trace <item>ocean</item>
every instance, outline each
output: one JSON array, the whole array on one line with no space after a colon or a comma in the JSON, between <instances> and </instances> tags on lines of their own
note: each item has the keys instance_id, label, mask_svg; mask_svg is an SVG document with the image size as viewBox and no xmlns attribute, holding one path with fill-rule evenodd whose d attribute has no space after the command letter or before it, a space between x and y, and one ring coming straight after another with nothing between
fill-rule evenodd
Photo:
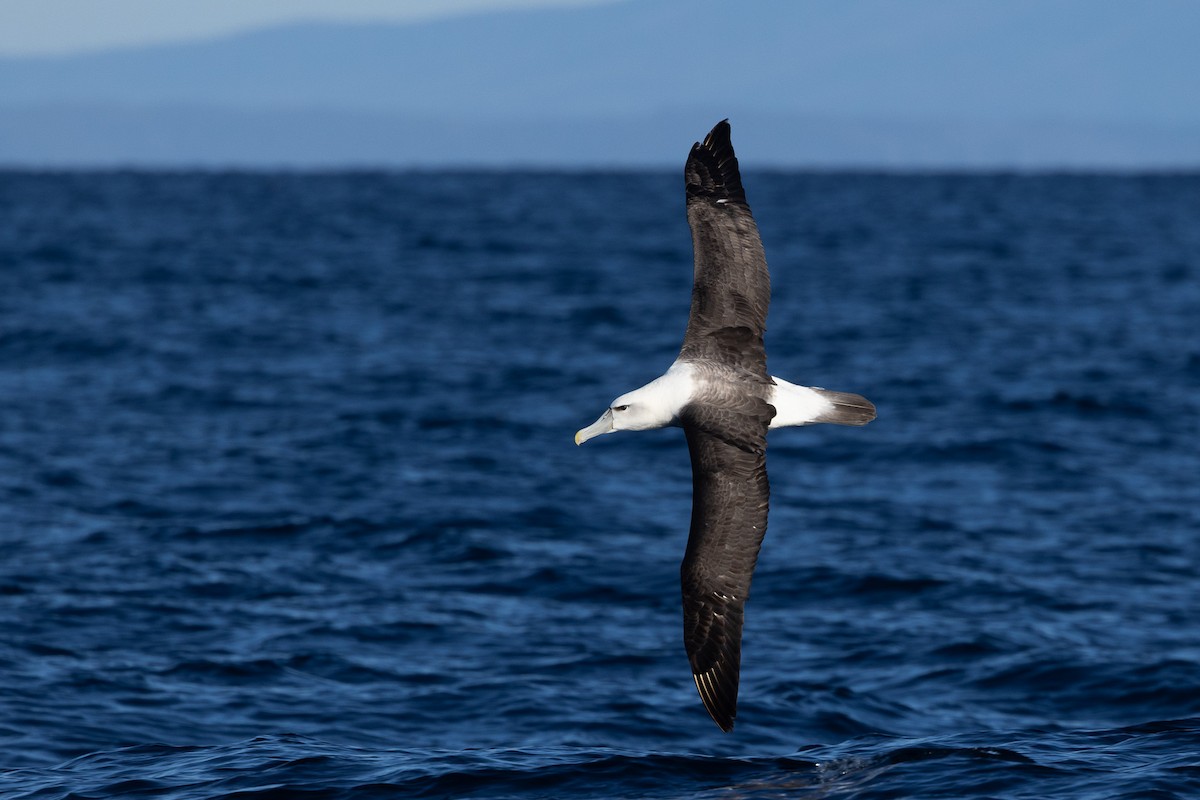
<instances>
[{"instance_id":1,"label":"ocean","mask_svg":"<svg viewBox=\"0 0 1200 800\"><path fill-rule=\"evenodd\" d=\"M484 798L1198 798L1200 781L1200 175L747 172L745 186L762 232L775 286L766 342L771 373L795 382L861 393L877 404L879 419L862 429L815 425L770 433L771 519L747 610L738 727L723 735L702 709L683 649L678 578L692 499L687 447L679 429L607 436L577 448L571 438L620 394L660 374L676 356L689 308L691 248L678 172L0 172L0 796L14 800Z\"/></svg>"}]
</instances>

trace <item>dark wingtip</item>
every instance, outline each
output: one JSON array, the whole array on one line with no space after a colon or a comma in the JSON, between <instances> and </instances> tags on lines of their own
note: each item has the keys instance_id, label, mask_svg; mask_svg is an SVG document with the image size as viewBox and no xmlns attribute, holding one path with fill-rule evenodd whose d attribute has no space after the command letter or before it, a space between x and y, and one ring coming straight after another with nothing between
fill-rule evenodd
<instances>
[{"instance_id":1,"label":"dark wingtip","mask_svg":"<svg viewBox=\"0 0 1200 800\"><path fill-rule=\"evenodd\" d=\"M718 664L704 674L692 673L695 683L704 705L711 718L722 731L728 733L733 730L736 716L738 685L736 675L731 681L728 676L723 674L725 670Z\"/></svg>"},{"instance_id":2,"label":"dark wingtip","mask_svg":"<svg viewBox=\"0 0 1200 800\"><path fill-rule=\"evenodd\" d=\"M714 149L720 147L728 147L732 150L731 139L731 127L727 117L718 122L707 135L703 143L703 147Z\"/></svg>"},{"instance_id":3,"label":"dark wingtip","mask_svg":"<svg viewBox=\"0 0 1200 800\"><path fill-rule=\"evenodd\" d=\"M685 166L685 178L688 198L705 198L715 201L746 203L746 199L741 181L738 163L731 141L731 128L727 118L715 125L702 142L698 142L693 145Z\"/></svg>"}]
</instances>

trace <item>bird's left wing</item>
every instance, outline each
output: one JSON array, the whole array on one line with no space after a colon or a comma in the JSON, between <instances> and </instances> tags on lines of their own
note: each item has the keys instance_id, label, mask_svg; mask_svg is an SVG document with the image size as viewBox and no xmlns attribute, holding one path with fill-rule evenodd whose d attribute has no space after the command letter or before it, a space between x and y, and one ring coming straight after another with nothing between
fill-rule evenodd
<instances>
[{"instance_id":1,"label":"bird's left wing","mask_svg":"<svg viewBox=\"0 0 1200 800\"><path fill-rule=\"evenodd\" d=\"M693 404L685 408L680 415L689 446L693 473L693 508L689 540L681 570L685 644L698 691L713 720L725 731L731 731L736 716L743 616L754 569L767 524L769 487L765 464L766 431L774 410L761 399L747 397L735 407Z\"/></svg>"}]
</instances>

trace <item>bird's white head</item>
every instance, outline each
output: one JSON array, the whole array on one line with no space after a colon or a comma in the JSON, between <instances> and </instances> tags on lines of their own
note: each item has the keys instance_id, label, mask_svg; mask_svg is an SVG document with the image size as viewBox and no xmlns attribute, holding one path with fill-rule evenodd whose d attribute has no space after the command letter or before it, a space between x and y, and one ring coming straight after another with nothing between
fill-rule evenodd
<instances>
[{"instance_id":1,"label":"bird's white head","mask_svg":"<svg viewBox=\"0 0 1200 800\"><path fill-rule=\"evenodd\" d=\"M577 445L597 436L623 430L633 431L655 429L677 424L678 414L691 396L691 380L690 371L673 368L667 373L643 387L617 397L596 422L578 431L574 437Z\"/></svg>"}]
</instances>

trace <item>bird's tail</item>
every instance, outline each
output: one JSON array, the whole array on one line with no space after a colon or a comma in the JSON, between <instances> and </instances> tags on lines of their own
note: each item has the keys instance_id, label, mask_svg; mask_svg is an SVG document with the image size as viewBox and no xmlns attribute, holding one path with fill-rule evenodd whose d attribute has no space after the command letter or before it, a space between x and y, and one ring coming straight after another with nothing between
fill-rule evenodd
<instances>
[{"instance_id":1,"label":"bird's tail","mask_svg":"<svg viewBox=\"0 0 1200 800\"><path fill-rule=\"evenodd\" d=\"M832 409L824 410L814 422L853 426L859 426L867 424L876 418L876 407L869 400L858 394L814 388L814 390L832 405Z\"/></svg>"},{"instance_id":2,"label":"bird's tail","mask_svg":"<svg viewBox=\"0 0 1200 800\"><path fill-rule=\"evenodd\" d=\"M771 428L822 423L859 426L866 424L876 418L876 407L861 395L846 392L832 391L817 387L799 386L772 375L773 388L770 402L777 411L770 424Z\"/></svg>"}]
</instances>

